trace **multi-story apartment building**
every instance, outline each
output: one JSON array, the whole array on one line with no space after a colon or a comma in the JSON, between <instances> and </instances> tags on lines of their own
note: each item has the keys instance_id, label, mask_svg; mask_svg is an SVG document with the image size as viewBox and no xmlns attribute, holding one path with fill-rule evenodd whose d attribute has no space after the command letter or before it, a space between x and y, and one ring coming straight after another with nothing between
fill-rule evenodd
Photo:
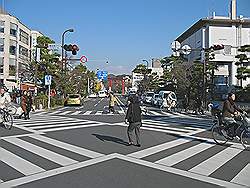
<instances>
[{"instance_id":1,"label":"multi-story apartment building","mask_svg":"<svg viewBox=\"0 0 250 188\"><path fill-rule=\"evenodd\" d=\"M0 82L5 84L11 91L14 87L18 87L18 80L22 79L22 78L25 73L27 65L31 62L34 57L32 51L35 48L37 36L42 36L41 32L33 31L26 26L22 23L15 17L0 9Z\"/></svg>"},{"instance_id":2,"label":"multi-story apartment building","mask_svg":"<svg viewBox=\"0 0 250 188\"><path fill-rule=\"evenodd\" d=\"M243 87L250 84L250 77L246 80L238 80L236 77L238 68L234 63L238 60L234 57L240 53L238 50L241 46L250 45L250 19L242 16L236 18L236 0L232 0L231 5L230 16L226 17L216 16L215 13L212 17L199 20L182 34L176 40L180 42L182 46L189 45L193 50L190 54L186 56L189 61L193 61L201 58L201 49L205 49L218 44L224 45L224 49L215 52L215 58L213 61L217 63L218 69L215 73L215 83L217 88L225 86L242 85ZM250 57L250 53L247 53L247 56ZM250 66L249 61L247 66Z\"/></svg>"}]
</instances>

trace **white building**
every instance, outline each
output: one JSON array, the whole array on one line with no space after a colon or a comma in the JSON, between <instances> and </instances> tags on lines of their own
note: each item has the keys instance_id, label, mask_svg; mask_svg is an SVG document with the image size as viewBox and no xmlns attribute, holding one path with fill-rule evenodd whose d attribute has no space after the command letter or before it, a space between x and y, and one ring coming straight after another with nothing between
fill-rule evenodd
<instances>
[{"instance_id":1,"label":"white building","mask_svg":"<svg viewBox=\"0 0 250 188\"><path fill-rule=\"evenodd\" d=\"M215 57L214 61L219 65L219 70L215 72L216 77L215 80L215 84L228 85L230 86L235 85L242 85L243 87L250 84L250 79L245 80L241 83L236 77L238 67L234 63L238 60L234 57L239 54L238 50L240 46L250 45L250 19L245 18L241 16L238 19L236 16L236 0L232 0L231 3L230 17L221 17L213 15L213 17L209 18L202 19L197 22L176 39L183 46L187 44L193 49L200 49L192 52L187 56L188 60L192 61L201 58L201 49L205 49L210 47L214 45L221 44L225 47L223 50L215 51ZM250 53L247 53L248 57L250 57Z\"/></svg>"},{"instance_id":2,"label":"white building","mask_svg":"<svg viewBox=\"0 0 250 188\"><path fill-rule=\"evenodd\" d=\"M17 80L19 80L21 76L24 72L26 67L31 61L33 57L32 53L32 49L34 49L34 45L37 37L43 35L39 32L33 31L19 21L16 17L12 16L4 11L5 10L0 9L0 82L5 84L11 91L14 87L18 87L18 83Z\"/></svg>"}]
</instances>

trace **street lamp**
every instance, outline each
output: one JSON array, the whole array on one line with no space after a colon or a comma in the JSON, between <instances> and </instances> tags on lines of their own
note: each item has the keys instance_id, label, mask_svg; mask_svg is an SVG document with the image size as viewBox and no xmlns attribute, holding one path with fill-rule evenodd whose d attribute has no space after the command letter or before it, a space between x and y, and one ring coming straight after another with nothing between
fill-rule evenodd
<instances>
[{"instance_id":1,"label":"street lamp","mask_svg":"<svg viewBox=\"0 0 250 188\"><path fill-rule=\"evenodd\" d=\"M64 53L64 47L63 49L64 45L64 41L65 35L67 32L74 32L74 30L72 29L67 29L69 30L65 30L62 35L62 73L63 71L63 67Z\"/></svg>"},{"instance_id":2,"label":"street lamp","mask_svg":"<svg viewBox=\"0 0 250 188\"><path fill-rule=\"evenodd\" d=\"M146 60L142 60L142 61L147 63L147 70L148 68L148 64L150 63Z\"/></svg>"}]
</instances>

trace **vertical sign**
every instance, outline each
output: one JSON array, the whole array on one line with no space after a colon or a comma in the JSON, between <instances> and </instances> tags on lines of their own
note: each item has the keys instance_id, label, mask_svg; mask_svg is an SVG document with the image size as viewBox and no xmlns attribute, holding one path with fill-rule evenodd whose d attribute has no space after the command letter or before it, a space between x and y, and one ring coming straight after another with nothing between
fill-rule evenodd
<instances>
[{"instance_id":1,"label":"vertical sign","mask_svg":"<svg viewBox=\"0 0 250 188\"><path fill-rule=\"evenodd\" d=\"M50 109L50 87L52 79L52 76L50 75L45 75L45 85L48 85L48 109Z\"/></svg>"}]
</instances>

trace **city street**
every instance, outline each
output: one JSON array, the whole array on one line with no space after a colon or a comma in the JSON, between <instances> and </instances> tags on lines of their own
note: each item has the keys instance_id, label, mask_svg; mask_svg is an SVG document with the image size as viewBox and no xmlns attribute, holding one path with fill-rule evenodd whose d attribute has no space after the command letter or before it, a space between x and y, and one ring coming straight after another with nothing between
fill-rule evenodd
<instances>
[{"instance_id":1,"label":"city street","mask_svg":"<svg viewBox=\"0 0 250 188\"><path fill-rule=\"evenodd\" d=\"M249 151L245 151L239 142L230 142L225 146L216 145L212 139L210 129L213 121L205 116L203 117L192 115L162 111L153 107L145 107L149 110L143 117L143 124L141 128L142 147L127 146L126 124L124 123L126 98L118 97L119 105L115 107L116 112L112 114L108 113L108 98L89 98L85 100L82 106L68 106L49 111L34 112L29 120L16 119L12 130L0 129L0 187L11 187L15 186L26 187L88 187L92 188L103 187L125 188L130 187L182 187L221 187L250 187L249 177L250 165Z\"/></svg>"}]
</instances>

